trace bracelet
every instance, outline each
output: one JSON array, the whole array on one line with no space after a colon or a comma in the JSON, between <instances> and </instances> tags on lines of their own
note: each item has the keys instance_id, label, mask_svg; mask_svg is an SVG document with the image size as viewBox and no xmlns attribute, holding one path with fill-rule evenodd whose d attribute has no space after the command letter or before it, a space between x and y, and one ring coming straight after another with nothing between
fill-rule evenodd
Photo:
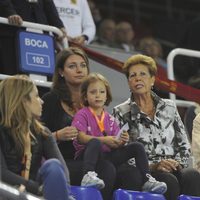
<instances>
[{"instance_id":1,"label":"bracelet","mask_svg":"<svg viewBox=\"0 0 200 200\"><path fill-rule=\"evenodd\" d=\"M58 135L58 131L57 132L56 130L55 135L57 142L59 140Z\"/></svg>"}]
</instances>

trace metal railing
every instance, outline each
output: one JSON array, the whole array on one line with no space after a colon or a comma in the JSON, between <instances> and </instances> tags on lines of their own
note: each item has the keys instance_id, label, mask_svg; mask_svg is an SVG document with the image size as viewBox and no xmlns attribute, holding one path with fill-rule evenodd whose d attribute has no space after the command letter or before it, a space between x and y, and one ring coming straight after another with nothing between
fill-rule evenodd
<instances>
[{"instance_id":1,"label":"metal railing","mask_svg":"<svg viewBox=\"0 0 200 200\"><path fill-rule=\"evenodd\" d=\"M178 55L182 55L192 57L196 57L200 58L200 51L191 50L182 48L175 48L168 54L167 61L167 74L169 79L171 80L175 80L174 71L174 64L173 66L174 58ZM170 99L174 100L178 106L188 107L191 106L196 105L196 103L192 101L178 100L176 99L176 95L172 93L169 94Z\"/></svg>"},{"instance_id":2,"label":"metal railing","mask_svg":"<svg viewBox=\"0 0 200 200\"><path fill-rule=\"evenodd\" d=\"M50 33L53 33L60 37L64 36L63 35L63 32L59 29L57 27L35 23L24 21L23 22L21 26L19 26L19 28L21 27L28 28L32 30L46 31ZM40 79L39 75L37 78L36 74L33 80L34 80L37 86L48 87L48 88L51 87L52 83L41 79ZM60 48L64 49L69 47L67 38L66 37L61 41L60 42ZM5 24L10 25L7 18L0 17L0 22L1 24ZM10 76L6 75L0 74L0 80L2 80ZM13 26L12 24L11 26Z\"/></svg>"},{"instance_id":3,"label":"metal railing","mask_svg":"<svg viewBox=\"0 0 200 200\"><path fill-rule=\"evenodd\" d=\"M11 186L0 181L0 199L5 199L9 198L11 200L43 200L43 198L37 197L29 193L20 193L19 190Z\"/></svg>"},{"instance_id":4,"label":"metal railing","mask_svg":"<svg viewBox=\"0 0 200 200\"><path fill-rule=\"evenodd\" d=\"M57 27L46 25L41 24L37 23L27 22L28 21L23 21L22 25L18 28L23 27L31 29L50 32L54 33L60 37L64 36L63 35L63 32L59 29ZM69 47L67 38L65 37L61 42L61 44L63 48L67 48ZM7 18L0 17L0 23L10 25ZM11 26L13 26L12 24Z\"/></svg>"},{"instance_id":5,"label":"metal railing","mask_svg":"<svg viewBox=\"0 0 200 200\"><path fill-rule=\"evenodd\" d=\"M37 79L33 79L36 85L38 86L50 88L52 84L53 83L49 81L45 81ZM0 80L3 80L11 76L9 75L0 74Z\"/></svg>"}]
</instances>

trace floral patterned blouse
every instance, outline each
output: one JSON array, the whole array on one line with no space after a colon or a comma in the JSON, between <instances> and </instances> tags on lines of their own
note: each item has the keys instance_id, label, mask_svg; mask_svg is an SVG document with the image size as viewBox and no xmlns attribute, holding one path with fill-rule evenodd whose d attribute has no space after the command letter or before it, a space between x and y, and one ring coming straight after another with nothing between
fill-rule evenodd
<instances>
[{"instance_id":1,"label":"floral patterned blouse","mask_svg":"<svg viewBox=\"0 0 200 200\"><path fill-rule=\"evenodd\" d=\"M177 161L184 167L188 167L188 159L191 153L190 145L184 126L182 122L175 104L172 100L166 99L162 99L152 92L152 96L154 103L156 111L153 120L140 110L133 98L129 98L128 100L121 104L113 108L113 114L119 121L120 127L127 123L129 124L129 128L130 142L137 141L141 142L144 146L149 159L149 164L156 163L161 161L161 159L167 159L171 158Z\"/></svg>"}]
</instances>

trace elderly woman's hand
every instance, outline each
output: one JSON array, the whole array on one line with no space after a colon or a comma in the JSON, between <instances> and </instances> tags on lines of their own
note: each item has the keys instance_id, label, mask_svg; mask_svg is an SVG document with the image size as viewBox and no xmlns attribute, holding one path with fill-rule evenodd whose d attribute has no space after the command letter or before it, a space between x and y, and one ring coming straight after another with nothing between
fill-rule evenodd
<instances>
[{"instance_id":1,"label":"elderly woman's hand","mask_svg":"<svg viewBox=\"0 0 200 200\"><path fill-rule=\"evenodd\" d=\"M122 145L126 144L129 140L129 135L127 131L126 131L122 132L122 134L120 136L120 140Z\"/></svg>"},{"instance_id":2,"label":"elderly woman's hand","mask_svg":"<svg viewBox=\"0 0 200 200\"><path fill-rule=\"evenodd\" d=\"M179 164L176 160L170 159L164 159L162 160L158 163L153 166L152 165L152 169L156 171L171 172L179 170L181 166Z\"/></svg>"}]
</instances>

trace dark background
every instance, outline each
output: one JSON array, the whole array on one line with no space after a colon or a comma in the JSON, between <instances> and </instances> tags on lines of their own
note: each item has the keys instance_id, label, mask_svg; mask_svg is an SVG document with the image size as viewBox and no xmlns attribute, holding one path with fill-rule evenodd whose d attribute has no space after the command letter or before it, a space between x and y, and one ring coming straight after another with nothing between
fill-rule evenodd
<instances>
[{"instance_id":1,"label":"dark background","mask_svg":"<svg viewBox=\"0 0 200 200\"><path fill-rule=\"evenodd\" d=\"M133 26L136 33L136 38L139 39L147 35L151 35L157 38L160 42L164 48L165 57L170 50L176 47L180 40L183 36L188 26L192 21L200 16L200 0L94 0L100 10L101 14L103 18L113 18L117 22L124 20L131 22Z\"/></svg>"}]
</instances>

